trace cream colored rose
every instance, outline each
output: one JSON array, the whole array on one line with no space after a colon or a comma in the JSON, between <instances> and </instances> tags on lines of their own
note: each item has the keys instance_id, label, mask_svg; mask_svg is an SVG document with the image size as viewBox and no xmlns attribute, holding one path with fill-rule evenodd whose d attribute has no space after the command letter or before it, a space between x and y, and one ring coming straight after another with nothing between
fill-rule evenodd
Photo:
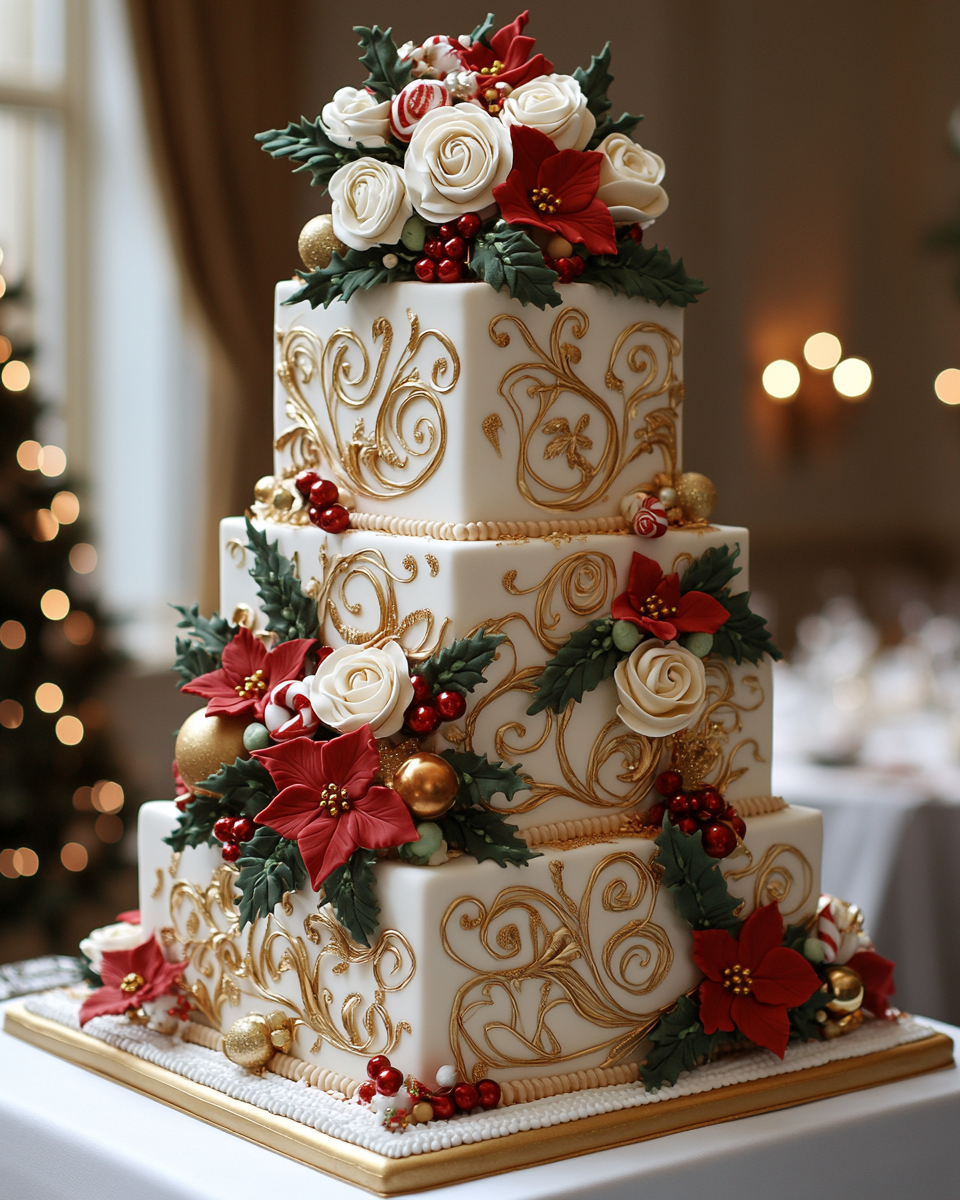
<instances>
[{"instance_id":1,"label":"cream colored rose","mask_svg":"<svg viewBox=\"0 0 960 1200\"><path fill-rule=\"evenodd\" d=\"M343 733L352 733L368 723L376 736L385 737L397 732L403 724L405 710L413 700L413 686L410 680L408 663L400 644L392 639L382 648L343 647L330 654L319 666L310 684L309 693L312 706L321 721Z\"/></svg>"},{"instance_id":2,"label":"cream colored rose","mask_svg":"<svg viewBox=\"0 0 960 1200\"><path fill-rule=\"evenodd\" d=\"M363 157L339 169L330 179L328 189L332 198L332 217L334 233L347 245L358 251L378 245L398 243L404 224L413 212L400 167L368 157Z\"/></svg>"},{"instance_id":3,"label":"cream colored rose","mask_svg":"<svg viewBox=\"0 0 960 1200\"><path fill-rule=\"evenodd\" d=\"M139 924L135 925L123 922L95 929L79 943L80 952L90 961L93 971L100 975L102 955L105 950L114 951L131 950L147 940L148 935Z\"/></svg>"},{"instance_id":4,"label":"cream colored rose","mask_svg":"<svg viewBox=\"0 0 960 1200\"><path fill-rule=\"evenodd\" d=\"M335 145L354 148L360 143L369 148L384 146L389 138L389 101L377 102L374 96L364 89L345 87L337 90L332 100L323 107L321 114L321 123Z\"/></svg>"},{"instance_id":5,"label":"cream colored rose","mask_svg":"<svg viewBox=\"0 0 960 1200\"><path fill-rule=\"evenodd\" d=\"M631 729L646 736L663 737L676 733L693 723L702 705L705 693L705 671L702 661L690 652L674 643L667 644L655 639L643 641L616 669L614 677L620 701L617 711L620 720Z\"/></svg>"},{"instance_id":6,"label":"cream colored rose","mask_svg":"<svg viewBox=\"0 0 960 1200\"><path fill-rule=\"evenodd\" d=\"M610 210L614 223L639 223L647 225L666 211L669 202L667 194L661 185L665 170L664 162L658 155L646 150L623 134L614 133L607 136L597 148L604 156L601 168L598 197Z\"/></svg>"},{"instance_id":7,"label":"cream colored rose","mask_svg":"<svg viewBox=\"0 0 960 1200\"><path fill-rule=\"evenodd\" d=\"M474 105L462 104L434 109L427 113L416 126L405 156L404 167L407 189L415 209L429 221L442 223L468 212L480 211L494 203L493 189L505 181L512 164L512 149L508 130L498 119L494 119Z\"/></svg>"},{"instance_id":8,"label":"cream colored rose","mask_svg":"<svg viewBox=\"0 0 960 1200\"><path fill-rule=\"evenodd\" d=\"M554 74L536 78L514 89L503 105L501 118L506 125L525 125L535 128L551 138L559 149L583 150L593 135L596 125L594 116L588 109L586 100L577 81L571 76Z\"/></svg>"}]
</instances>

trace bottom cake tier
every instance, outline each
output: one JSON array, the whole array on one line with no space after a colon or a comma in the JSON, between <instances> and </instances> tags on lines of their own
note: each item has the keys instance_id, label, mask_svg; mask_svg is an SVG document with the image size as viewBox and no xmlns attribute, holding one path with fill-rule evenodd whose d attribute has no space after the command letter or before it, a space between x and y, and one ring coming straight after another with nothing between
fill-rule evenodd
<instances>
[{"instance_id":1,"label":"bottom cake tier","mask_svg":"<svg viewBox=\"0 0 960 1200\"><path fill-rule=\"evenodd\" d=\"M521 869L459 856L435 867L385 859L375 867L381 912L378 935L370 948L356 944L309 887L286 895L269 916L241 928L234 897L235 869L223 862L219 847L201 846L174 855L162 839L173 831L178 813L173 801L144 805L139 826L141 925L156 932L169 959L185 962L183 982L197 1010L214 1028L224 1031L240 1016L279 1008L296 1022L291 1054L329 1073L327 1086L353 1090L372 1056L385 1053L403 1073L431 1081L446 1063L463 1079L493 1078L514 1101L636 1079L649 1032L663 1013L702 978L692 958L692 937L662 879L651 829L588 832L559 841L533 842L540 856ZM798 924L815 913L820 895L821 813L791 806L750 819L743 850L719 864L730 894L743 900L742 916L775 899L787 923Z\"/></svg>"}]
</instances>

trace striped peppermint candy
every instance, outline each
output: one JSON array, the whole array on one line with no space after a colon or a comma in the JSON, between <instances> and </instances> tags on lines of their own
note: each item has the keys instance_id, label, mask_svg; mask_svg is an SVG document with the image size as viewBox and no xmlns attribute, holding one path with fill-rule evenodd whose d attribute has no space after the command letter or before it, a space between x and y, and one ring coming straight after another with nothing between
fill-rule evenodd
<instances>
[{"instance_id":1,"label":"striped peppermint candy","mask_svg":"<svg viewBox=\"0 0 960 1200\"><path fill-rule=\"evenodd\" d=\"M433 109L446 106L451 103L450 94L442 83L434 79L419 79L408 84L392 99L389 119L392 132L399 141L409 142L417 125L424 116Z\"/></svg>"},{"instance_id":2,"label":"striped peppermint candy","mask_svg":"<svg viewBox=\"0 0 960 1200\"><path fill-rule=\"evenodd\" d=\"M283 741L302 736L311 736L319 726L319 718L311 706L308 689L313 675L301 680L288 680L277 685L271 690L264 712L264 722L272 738L276 741Z\"/></svg>"},{"instance_id":3,"label":"striped peppermint candy","mask_svg":"<svg viewBox=\"0 0 960 1200\"><path fill-rule=\"evenodd\" d=\"M644 538L653 539L663 536L667 531L669 524L665 508L657 497L644 492L637 492L626 495L621 502L621 511L634 533Z\"/></svg>"}]
</instances>

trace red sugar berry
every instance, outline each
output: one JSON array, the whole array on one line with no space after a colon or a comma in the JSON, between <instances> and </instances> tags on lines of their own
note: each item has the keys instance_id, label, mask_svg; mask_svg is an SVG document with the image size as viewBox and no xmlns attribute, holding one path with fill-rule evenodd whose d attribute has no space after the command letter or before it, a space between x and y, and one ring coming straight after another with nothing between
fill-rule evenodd
<instances>
[{"instance_id":1,"label":"red sugar berry","mask_svg":"<svg viewBox=\"0 0 960 1200\"><path fill-rule=\"evenodd\" d=\"M234 841L233 829L234 823L234 817L225 816L218 819L213 826L213 834L216 839L223 843L228 843Z\"/></svg>"},{"instance_id":2,"label":"red sugar berry","mask_svg":"<svg viewBox=\"0 0 960 1200\"><path fill-rule=\"evenodd\" d=\"M689 797L683 792L679 792L669 799L668 805L670 812L676 816L687 816L691 811L691 802Z\"/></svg>"},{"instance_id":3,"label":"red sugar berry","mask_svg":"<svg viewBox=\"0 0 960 1200\"><path fill-rule=\"evenodd\" d=\"M315 484L320 481L320 476L316 471L310 470L305 470L297 475L295 479L295 485L298 491L306 498Z\"/></svg>"},{"instance_id":4,"label":"red sugar berry","mask_svg":"<svg viewBox=\"0 0 960 1200\"><path fill-rule=\"evenodd\" d=\"M659 774L656 779L654 785L656 790L662 795L668 797L682 791L683 785L683 781L680 773L674 770L668 770Z\"/></svg>"},{"instance_id":5,"label":"red sugar berry","mask_svg":"<svg viewBox=\"0 0 960 1200\"><path fill-rule=\"evenodd\" d=\"M473 1084L462 1082L453 1087L453 1098L456 1105L461 1111L468 1112L477 1106L479 1099L478 1090Z\"/></svg>"},{"instance_id":6,"label":"red sugar berry","mask_svg":"<svg viewBox=\"0 0 960 1200\"><path fill-rule=\"evenodd\" d=\"M243 843L248 841L253 837L256 830L256 826L254 822L247 818L241 817L233 819L232 836L232 840L237 843Z\"/></svg>"},{"instance_id":7,"label":"red sugar berry","mask_svg":"<svg viewBox=\"0 0 960 1200\"><path fill-rule=\"evenodd\" d=\"M425 257L420 259L416 262L414 267L415 273L420 280L424 282L435 282L437 278L437 264L431 257Z\"/></svg>"},{"instance_id":8,"label":"red sugar berry","mask_svg":"<svg viewBox=\"0 0 960 1200\"><path fill-rule=\"evenodd\" d=\"M442 238L436 237L427 240L424 245L423 252L426 257L433 260L439 260L444 257L444 250Z\"/></svg>"},{"instance_id":9,"label":"red sugar berry","mask_svg":"<svg viewBox=\"0 0 960 1200\"><path fill-rule=\"evenodd\" d=\"M666 807L664 803L658 803L647 810L647 818L649 823L658 827L662 826L663 817Z\"/></svg>"},{"instance_id":10,"label":"red sugar berry","mask_svg":"<svg viewBox=\"0 0 960 1200\"><path fill-rule=\"evenodd\" d=\"M441 719L438 710L431 704L417 704L416 702L406 709L405 720L407 725L413 733L423 736L432 732L438 727Z\"/></svg>"},{"instance_id":11,"label":"red sugar berry","mask_svg":"<svg viewBox=\"0 0 960 1200\"><path fill-rule=\"evenodd\" d=\"M376 1093L376 1085L372 1080L368 1080L361 1084L356 1093L359 1100L365 1103L369 1103L373 1098Z\"/></svg>"},{"instance_id":12,"label":"red sugar berry","mask_svg":"<svg viewBox=\"0 0 960 1200\"><path fill-rule=\"evenodd\" d=\"M719 822L715 822L708 825L703 829L702 840L704 849L709 856L720 859L730 854L736 848L736 833L727 825Z\"/></svg>"},{"instance_id":13,"label":"red sugar berry","mask_svg":"<svg viewBox=\"0 0 960 1200\"><path fill-rule=\"evenodd\" d=\"M438 238L444 242L458 233L456 222L452 222L441 225L438 232Z\"/></svg>"},{"instance_id":14,"label":"red sugar berry","mask_svg":"<svg viewBox=\"0 0 960 1200\"><path fill-rule=\"evenodd\" d=\"M380 1071L376 1079L376 1089L378 1093L388 1096L396 1095L403 1084L403 1076L401 1071L393 1067L387 1067Z\"/></svg>"},{"instance_id":15,"label":"red sugar berry","mask_svg":"<svg viewBox=\"0 0 960 1200\"><path fill-rule=\"evenodd\" d=\"M389 1059L386 1055L377 1055L369 1059L367 1066L367 1073L368 1077L371 1081L375 1081L380 1072L391 1066Z\"/></svg>"},{"instance_id":16,"label":"red sugar berry","mask_svg":"<svg viewBox=\"0 0 960 1200\"><path fill-rule=\"evenodd\" d=\"M309 505L307 510L308 518L313 525L319 527L320 515L322 510L314 505Z\"/></svg>"},{"instance_id":17,"label":"red sugar berry","mask_svg":"<svg viewBox=\"0 0 960 1200\"><path fill-rule=\"evenodd\" d=\"M501 1096L501 1087L497 1082L491 1079L481 1079L476 1086L479 1105L485 1109L492 1109L498 1106Z\"/></svg>"},{"instance_id":18,"label":"red sugar berry","mask_svg":"<svg viewBox=\"0 0 960 1200\"><path fill-rule=\"evenodd\" d=\"M467 248L465 240L457 235L448 239L444 244L445 253L447 258L454 260L461 261L466 257Z\"/></svg>"},{"instance_id":19,"label":"red sugar berry","mask_svg":"<svg viewBox=\"0 0 960 1200\"><path fill-rule=\"evenodd\" d=\"M185 812L188 803L192 797L188 795L180 798L175 801L177 809L182 813Z\"/></svg>"},{"instance_id":20,"label":"red sugar berry","mask_svg":"<svg viewBox=\"0 0 960 1200\"><path fill-rule=\"evenodd\" d=\"M698 826L697 822L693 819L689 817L682 817L675 821L676 826L683 834L691 834L697 830Z\"/></svg>"},{"instance_id":21,"label":"red sugar berry","mask_svg":"<svg viewBox=\"0 0 960 1200\"><path fill-rule=\"evenodd\" d=\"M435 1118L448 1121L455 1113L455 1104L451 1089L442 1089L430 1095L428 1099L433 1109Z\"/></svg>"},{"instance_id":22,"label":"red sugar berry","mask_svg":"<svg viewBox=\"0 0 960 1200\"><path fill-rule=\"evenodd\" d=\"M411 676L411 683L414 689L414 700L420 703L428 703L432 701L433 697L432 689L429 683L425 677L420 675Z\"/></svg>"},{"instance_id":23,"label":"red sugar berry","mask_svg":"<svg viewBox=\"0 0 960 1200\"><path fill-rule=\"evenodd\" d=\"M724 819L729 823L738 837L743 838L746 833L746 825L733 806L728 806L723 815Z\"/></svg>"},{"instance_id":24,"label":"red sugar berry","mask_svg":"<svg viewBox=\"0 0 960 1200\"><path fill-rule=\"evenodd\" d=\"M461 237L469 240L475 237L480 228L482 223L480 217L475 213L467 213L460 217L457 222L457 231Z\"/></svg>"},{"instance_id":25,"label":"red sugar berry","mask_svg":"<svg viewBox=\"0 0 960 1200\"><path fill-rule=\"evenodd\" d=\"M441 717L446 720L457 720L466 712L466 701L462 694L453 690L445 690L438 694L435 701L436 707Z\"/></svg>"},{"instance_id":26,"label":"red sugar berry","mask_svg":"<svg viewBox=\"0 0 960 1200\"><path fill-rule=\"evenodd\" d=\"M309 502L322 510L337 502L339 498L339 491L336 485L330 480L320 479L310 488Z\"/></svg>"},{"instance_id":27,"label":"red sugar berry","mask_svg":"<svg viewBox=\"0 0 960 1200\"><path fill-rule=\"evenodd\" d=\"M318 520L319 527L326 532L336 534L343 532L349 526L349 514L346 508L339 504L333 504L320 512Z\"/></svg>"},{"instance_id":28,"label":"red sugar berry","mask_svg":"<svg viewBox=\"0 0 960 1200\"><path fill-rule=\"evenodd\" d=\"M438 275L441 282L448 283L458 282L461 278L461 264L453 259L446 257L438 263Z\"/></svg>"},{"instance_id":29,"label":"red sugar berry","mask_svg":"<svg viewBox=\"0 0 960 1200\"><path fill-rule=\"evenodd\" d=\"M224 860L229 863L233 863L240 857L241 851L239 845L235 843L229 843L222 846L222 856Z\"/></svg>"},{"instance_id":30,"label":"red sugar berry","mask_svg":"<svg viewBox=\"0 0 960 1200\"><path fill-rule=\"evenodd\" d=\"M584 259L574 254L570 259L572 273L576 277L583 273L586 264Z\"/></svg>"},{"instance_id":31,"label":"red sugar berry","mask_svg":"<svg viewBox=\"0 0 960 1200\"><path fill-rule=\"evenodd\" d=\"M628 231L629 236L638 244L642 242L643 236L643 229L639 223L635 223L629 226Z\"/></svg>"}]
</instances>

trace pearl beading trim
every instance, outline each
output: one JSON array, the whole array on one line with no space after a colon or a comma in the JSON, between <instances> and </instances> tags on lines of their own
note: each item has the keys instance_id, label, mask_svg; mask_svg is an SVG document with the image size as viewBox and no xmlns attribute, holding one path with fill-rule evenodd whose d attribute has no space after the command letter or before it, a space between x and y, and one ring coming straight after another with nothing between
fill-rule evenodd
<instances>
[{"instance_id":1,"label":"pearl beading trim","mask_svg":"<svg viewBox=\"0 0 960 1200\"><path fill-rule=\"evenodd\" d=\"M550 842L559 842L584 837L617 832L624 824L625 814L617 813L612 815L578 819L561 822L545 824L517 831L530 847Z\"/></svg>"},{"instance_id":2,"label":"pearl beading trim","mask_svg":"<svg viewBox=\"0 0 960 1200\"><path fill-rule=\"evenodd\" d=\"M632 1063L606 1068L590 1069L538 1079L519 1079L501 1083L502 1105L506 1106L528 1102L562 1094L602 1088L617 1084L634 1083L639 1077L639 1064Z\"/></svg>"},{"instance_id":3,"label":"pearl beading trim","mask_svg":"<svg viewBox=\"0 0 960 1200\"><path fill-rule=\"evenodd\" d=\"M742 800L735 800L731 801L740 816L745 819L774 813L780 811L788 806L781 796L753 796Z\"/></svg>"},{"instance_id":4,"label":"pearl beading trim","mask_svg":"<svg viewBox=\"0 0 960 1200\"><path fill-rule=\"evenodd\" d=\"M764 1050L731 1056L682 1074L675 1085L649 1094L637 1083L625 1083L517 1103L513 1106L410 1127L400 1135L386 1132L366 1106L350 1103L343 1097L274 1075L253 1076L212 1050L132 1024L119 1017L99 1017L88 1023L83 1031L104 1042L220 1092L390 1158L399 1158L503 1137L522 1131L551 1127L602 1113L640 1107L747 1081L787 1074L827 1063L855 1058L928 1037L933 1030L907 1016L891 1022L870 1021L852 1034L832 1040L788 1045L783 1061ZM78 1030L81 1000L76 993L60 990L29 997L24 1003L28 1011Z\"/></svg>"},{"instance_id":5,"label":"pearl beading trim","mask_svg":"<svg viewBox=\"0 0 960 1200\"><path fill-rule=\"evenodd\" d=\"M559 519L535 521L488 521L457 523L411 519L364 513L352 512L350 516L350 528L367 531L380 531L398 535L428 537L438 540L465 541L492 541L522 538L545 538L557 535L571 535L626 532L630 529L622 515L587 519Z\"/></svg>"}]
</instances>

